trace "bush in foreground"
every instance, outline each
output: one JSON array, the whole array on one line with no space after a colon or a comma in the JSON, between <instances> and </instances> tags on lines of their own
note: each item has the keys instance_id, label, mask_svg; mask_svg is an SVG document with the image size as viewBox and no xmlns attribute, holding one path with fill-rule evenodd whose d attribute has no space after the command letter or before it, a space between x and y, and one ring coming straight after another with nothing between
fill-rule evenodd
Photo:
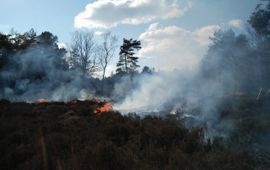
<instances>
[{"instance_id":1,"label":"bush in foreground","mask_svg":"<svg viewBox=\"0 0 270 170\"><path fill-rule=\"evenodd\" d=\"M97 169L101 170L114 169L161 169L172 170L183 169L196 170L211 169L215 170L219 169L242 170L253 169L254 164L250 156L244 151L231 151L223 147L220 141L205 142L203 138L203 131L200 129L193 129L189 130L179 125L179 122L173 119L163 119L149 116L144 118L140 118L135 115L131 115L123 116L117 112L108 112L100 114L93 114L97 106L96 102L60 103L32 104L22 103L11 103L2 101L0 104L0 153L0 169Z\"/></svg>"}]
</instances>

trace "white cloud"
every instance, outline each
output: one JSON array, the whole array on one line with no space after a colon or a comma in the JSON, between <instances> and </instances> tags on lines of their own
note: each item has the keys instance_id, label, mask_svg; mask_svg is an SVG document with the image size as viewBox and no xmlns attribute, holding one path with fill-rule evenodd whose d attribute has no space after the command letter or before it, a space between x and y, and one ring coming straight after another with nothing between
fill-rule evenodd
<instances>
[{"instance_id":1,"label":"white cloud","mask_svg":"<svg viewBox=\"0 0 270 170\"><path fill-rule=\"evenodd\" d=\"M160 19L164 19L180 17L191 7L191 2L188 0L180 0L186 2L180 5L179 0L97 0L88 4L83 12L79 13L75 18L74 23L75 28L84 28L82 27L90 28L94 28L99 27L106 28L115 26L119 24L132 24L134 25L148 22Z\"/></svg>"},{"instance_id":2,"label":"white cloud","mask_svg":"<svg viewBox=\"0 0 270 170\"><path fill-rule=\"evenodd\" d=\"M66 43L58 42L57 44L59 49L60 48L61 50L61 48L68 49L68 45Z\"/></svg>"},{"instance_id":3,"label":"white cloud","mask_svg":"<svg viewBox=\"0 0 270 170\"><path fill-rule=\"evenodd\" d=\"M196 30L197 31L192 32L192 34L194 37L196 41L200 43L200 45L204 46L208 46L210 43L211 42L209 38L210 37L212 36L214 32L222 28L220 27L222 26L216 25L207 25L209 26L205 26Z\"/></svg>"},{"instance_id":4,"label":"white cloud","mask_svg":"<svg viewBox=\"0 0 270 170\"><path fill-rule=\"evenodd\" d=\"M103 32L101 31L96 31L95 30L94 35L100 36L103 35Z\"/></svg>"},{"instance_id":5,"label":"white cloud","mask_svg":"<svg viewBox=\"0 0 270 170\"><path fill-rule=\"evenodd\" d=\"M204 27L198 29L194 31L190 31L177 26L173 26L161 27L156 23L149 26L149 27L145 32L141 34L139 38L142 42L143 48L140 50L139 55L140 57L145 58L149 60L149 62L155 62L156 67L166 70L178 69L181 70L196 70L197 67L201 59L205 53L208 47L211 42L209 38L217 30L221 27L217 25L211 25Z\"/></svg>"},{"instance_id":6,"label":"white cloud","mask_svg":"<svg viewBox=\"0 0 270 170\"><path fill-rule=\"evenodd\" d=\"M241 20L237 19L232 19L234 20L230 20L228 23L229 25L237 28L242 28L243 26L243 24Z\"/></svg>"}]
</instances>

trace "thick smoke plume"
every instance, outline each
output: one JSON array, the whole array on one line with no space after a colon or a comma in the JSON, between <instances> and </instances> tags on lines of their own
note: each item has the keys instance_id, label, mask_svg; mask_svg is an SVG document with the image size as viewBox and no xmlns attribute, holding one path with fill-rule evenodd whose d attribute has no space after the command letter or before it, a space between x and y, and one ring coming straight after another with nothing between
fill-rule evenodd
<instances>
[{"instance_id":1,"label":"thick smoke plume","mask_svg":"<svg viewBox=\"0 0 270 170\"><path fill-rule=\"evenodd\" d=\"M25 49L20 49L14 45L12 48L16 49L16 51L8 50L4 48L1 49L3 61L3 65L0 72L0 80L1 84L0 93L0 98L15 101L26 101L33 102L40 98L44 98L53 101L64 101L81 98L89 98L90 89L93 89L89 78L80 74L76 69L68 69L68 65L65 61L66 53L64 49L59 49L52 35L47 32L35 38L33 42ZM44 42L44 38L46 41L46 36L50 42Z\"/></svg>"},{"instance_id":2,"label":"thick smoke plume","mask_svg":"<svg viewBox=\"0 0 270 170\"><path fill-rule=\"evenodd\" d=\"M129 82L126 78L116 85L117 93L119 87L134 87L127 94L122 101L114 105L114 108L119 110L124 113L135 112L144 115L152 114L160 116L166 116L169 112L179 120L183 121L186 126L190 128L195 127L200 127L204 129L206 139L211 139L219 137L227 141L228 146L233 149L246 149L255 155L256 159L263 164L269 164L269 132L270 128L269 124L270 100L270 82L269 78L270 72L269 62L270 36L269 25L270 3L265 6L259 6L251 16L247 24L246 33L238 34L231 30L222 30L218 31L210 38L212 42L207 52L201 60L198 68L196 72L182 71L161 72L143 75L133 79L136 83Z\"/></svg>"},{"instance_id":3,"label":"thick smoke plume","mask_svg":"<svg viewBox=\"0 0 270 170\"><path fill-rule=\"evenodd\" d=\"M270 36L269 26L270 14L270 3L264 7L257 8L248 21L246 34L237 34L231 30L224 30L218 31L210 38L211 43L207 52L200 57L198 68L192 71L180 68L170 71L162 71L149 73L117 74L107 78L102 81L85 74L89 66L85 65L83 72L78 69L70 67L65 60L67 52L57 46L55 37L49 33L43 33L39 36L24 35L22 39L27 38L21 43L21 39L14 39L10 36L1 35L0 64L0 98L16 101L35 101L41 97L53 101L65 101L75 99L89 99L97 95L110 98L114 103L114 109L126 113L135 112L141 116L152 114L163 116L170 114L183 121L187 127L200 127L205 129L206 138L220 137L230 140L237 147L246 144L256 153L257 146L268 151L266 142L269 138L269 123L264 121L270 119L268 115L270 102L269 95L270 82L269 78L270 72L269 62ZM87 60L86 63L94 63ZM239 141L238 138L246 141Z\"/></svg>"},{"instance_id":4,"label":"thick smoke plume","mask_svg":"<svg viewBox=\"0 0 270 170\"><path fill-rule=\"evenodd\" d=\"M187 126L213 126L218 120L217 106L222 102L222 96L224 96L223 85L219 82L206 80L198 73L192 73L177 71L170 72L162 72L140 76L136 81L136 87L126 96L122 102L114 105L114 108L124 113L135 112L141 115L153 114L160 116L170 113L171 114L177 114L178 112L182 112L182 118L194 118L196 124L187 124ZM219 135L226 136L226 134L222 134L218 132L212 132L208 135L214 136L219 133ZM126 80L119 85L117 86L124 87L126 84ZM213 130L215 129L211 128L209 129Z\"/></svg>"}]
</instances>

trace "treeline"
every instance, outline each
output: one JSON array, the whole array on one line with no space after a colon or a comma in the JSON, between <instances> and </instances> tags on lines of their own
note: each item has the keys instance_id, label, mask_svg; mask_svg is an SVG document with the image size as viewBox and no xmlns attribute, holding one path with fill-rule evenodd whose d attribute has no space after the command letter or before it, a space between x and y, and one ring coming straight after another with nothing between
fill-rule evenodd
<instances>
[{"instance_id":1,"label":"treeline","mask_svg":"<svg viewBox=\"0 0 270 170\"><path fill-rule=\"evenodd\" d=\"M252 94L260 92L264 94L269 93L270 83L269 74L270 76L270 58L269 54L270 50L270 31L269 27L270 19L270 0L265 3L258 5L250 17L248 21L246 29L247 33L243 34L237 34L230 30L216 32L212 38L212 44L209 49L207 55L204 57L202 65L202 76L208 80L218 82L223 85L223 89L219 89L222 91L233 94L240 93Z\"/></svg>"},{"instance_id":2,"label":"treeline","mask_svg":"<svg viewBox=\"0 0 270 170\"><path fill-rule=\"evenodd\" d=\"M45 98L60 85L62 79L62 83L72 81L72 78L66 74L69 67L64 59L67 51L63 48L59 48L57 44L57 37L49 32L44 32L37 36L35 32L33 29L23 34L0 34L0 97L9 99L11 100L27 100L36 95L41 97L43 93ZM18 96L23 96L20 99Z\"/></svg>"},{"instance_id":3,"label":"treeline","mask_svg":"<svg viewBox=\"0 0 270 170\"><path fill-rule=\"evenodd\" d=\"M35 100L38 98L47 98L53 100L69 100L79 98L81 93L111 97L115 83L121 82L122 77L131 75L134 77L139 74L138 69L138 58L134 53L141 48L139 41L131 39L124 39L120 51L116 74L111 74L110 78L106 78L107 70L108 66L111 62L117 48L116 37L108 33L103 34L100 44L97 43L92 32L82 31L74 32L70 48L61 48L58 44L58 37L49 32L43 32L39 35L32 29L24 34L17 33L9 34L0 33L0 98L15 100ZM144 67L142 73L150 73L153 71L148 67Z\"/></svg>"},{"instance_id":4,"label":"treeline","mask_svg":"<svg viewBox=\"0 0 270 170\"><path fill-rule=\"evenodd\" d=\"M44 32L39 35L37 35L35 31L32 28L31 30L23 34L16 33L14 34L4 34L0 33L0 69L3 69L4 67L16 65L16 62L11 60L11 56L18 55L24 53L27 49L36 47L38 48L42 47L45 49L40 49L40 53L43 54L43 50L47 50L55 55L56 60L58 60L57 64L62 64L63 68L68 67L61 60L64 56L66 52L67 51L63 48L60 49L57 44L57 37L51 33L49 32Z\"/></svg>"},{"instance_id":5,"label":"treeline","mask_svg":"<svg viewBox=\"0 0 270 170\"><path fill-rule=\"evenodd\" d=\"M132 88L136 86L136 78L139 78L141 74L152 74L153 70L148 67L144 67L142 72L139 72L138 57L135 53L141 49L141 42L133 39L124 39L121 46L117 47L117 38L110 33L102 34L100 43L97 43L92 32L82 31L78 31L74 33L70 47L69 49L59 48L57 37L49 32L44 32L39 35L32 29L24 34L0 34L0 98L6 98L12 100L20 100L33 99L39 97L45 97L56 100L66 100L78 98L80 93L85 93L119 99L123 98ZM269 29L270 17L270 2L269 0L263 5L258 5L248 21L246 29L248 33L241 34L237 34L230 30L221 30L216 32L211 38L212 42L206 55L202 61L200 75L198 76L199 84L206 84L200 80L207 82L219 83L223 88L218 89L226 94L235 94L239 93L252 94L269 94L270 81L269 77L270 73L270 59L269 55L270 47L270 33ZM116 73L106 77L108 74L108 67L111 63L112 59L116 54L117 48L121 48L118 56L119 60L116 67ZM123 81L127 83L122 88L121 94L116 92L118 84ZM96 79L98 72L100 79Z\"/></svg>"}]
</instances>

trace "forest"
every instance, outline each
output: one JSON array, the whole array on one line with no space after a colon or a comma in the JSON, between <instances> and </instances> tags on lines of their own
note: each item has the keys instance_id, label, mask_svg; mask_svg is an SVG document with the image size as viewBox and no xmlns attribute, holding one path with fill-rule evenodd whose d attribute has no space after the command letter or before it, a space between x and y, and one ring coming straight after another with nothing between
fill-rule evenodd
<instances>
[{"instance_id":1,"label":"forest","mask_svg":"<svg viewBox=\"0 0 270 170\"><path fill-rule=\"evenodd\" d=\"M58 45L58 37L47 31L37 35L33 28L27 32L22 34L14 32L9 34L0 33L0 68L1 72L0 77L1 84L0 91L0 98L16 101L34 101L40 98L46 98L55 101L64 101L79 98L80 92L85 91L92 95L112 98L116 97L114 93L117 85L123 81L132 86L122 91L131 91L138 81L122 80L128 77L134 77L131 79L140 79L145 75L154 74L158 75L163 73L147 66L140 68L136 54L142 47L140 41L131 39L123 39L119 52L119 59L115 71L108 73L108 66L115 55L117 51L117 38L109 32L105 33L97 44L93 32L89 31L77 31L73 33L72 41L69 48L65 48ZM219 30L210 38L212 42L200 65L199 73L187 81L197 81L203 84L207 81L219 82L222 87L221 92L228 94L244 94L257 95L261 90L261 93L267 95L269 91L269 82L267 78L269 74L268 60L269 36L268 24L269 18L269 3L265 6L259 5L252 14L247 22L246 33L236 33L232 30ZM175 74L182 78L177 69L167 74ZM72 89L68 93L62 92L65 84L65 88ZM118 96L124 97L124 93ZM198 85L199 88L204 85Z\"/></svg>"}]
</instances>

